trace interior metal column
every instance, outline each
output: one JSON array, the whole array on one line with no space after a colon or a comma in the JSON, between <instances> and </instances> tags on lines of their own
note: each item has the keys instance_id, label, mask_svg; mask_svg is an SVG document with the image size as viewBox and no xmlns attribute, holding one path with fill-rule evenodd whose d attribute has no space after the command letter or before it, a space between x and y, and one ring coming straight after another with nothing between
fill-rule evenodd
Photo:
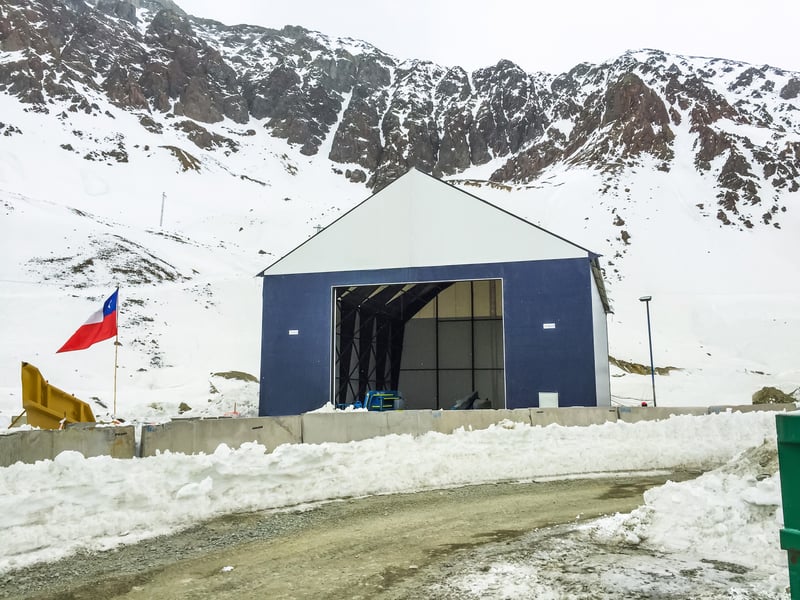
<instances>
[{"instance_id":1,"label":"interior metal column","mask_svg":"<svg viewBox=\"0 0 800 600\"><path fill-rule=\"evenodd\" d=\"M390 356L390 389L397 390L399 386L399 380L401 367L401 363L405 330L405 321L394 319L391 323Z\"/></svg>"},{"instance_id":2,"label":"interior metal column","mask_svg":"<svg viewBox=\"0 0 800 600\"><path fill-rule=\"evenodd\" d=\"M365 314L367 311L359 309L359 314L358 367L358 389L356 399L363 400L369 387L370 379L370 366L373 347L373 336L375 320L374 313Z\"/></svg>"},{"instance_id":3,"label":"interior metal column","mask_svg":"<svg viewBox=\"0 0 800 600\"><path fill-rule=\"evenodd\" d=\"M342 403L346 403L348 398L347 392L350 381L350 368L353 349L356 320L356 311L351 309L345 311L343 302L340 308L339 336L338 377L338 382L336 402Z\"/></svg>"},{"instance_id":4,"label":"interior metal column","mask_svg":"<svg viewBox=\"0 0 800 600\"><path fill-rule=\"evenodd\" d=\"M388 389L387 382L387 363L389 359L392 329L391 329L392 319L384 314L378 314L375 319L375 389L380 390L384 390Z\"/></svg>"}]
</instances>

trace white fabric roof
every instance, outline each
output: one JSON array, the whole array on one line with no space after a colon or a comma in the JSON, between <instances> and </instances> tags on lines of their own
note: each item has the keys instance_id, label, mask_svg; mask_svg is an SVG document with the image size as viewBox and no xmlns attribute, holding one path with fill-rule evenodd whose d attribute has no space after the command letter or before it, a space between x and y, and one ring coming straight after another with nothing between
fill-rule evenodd
<instances>
[{"instance_id":1,"label":"white fabric roof","mask_svg":"<svg viewBox=\"0 0 800 600\"><path fill-rule=\"evenodd\" d=\"M591 255L589 251L470 194L420 171L413 169L349 211L324 229L264 270L261 275L291 274L450 265L495 263L585 257Z\"/></svg>"}]
</instances>

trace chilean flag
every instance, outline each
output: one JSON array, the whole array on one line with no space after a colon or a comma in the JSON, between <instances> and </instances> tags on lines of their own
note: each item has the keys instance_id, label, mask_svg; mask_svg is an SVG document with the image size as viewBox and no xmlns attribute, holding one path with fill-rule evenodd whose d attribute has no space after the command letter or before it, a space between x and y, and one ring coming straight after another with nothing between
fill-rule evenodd
<instances>
[{"instance_id":1,"label":"chilean flag","mask_svg":"<svg viewBox=\"0 0 800 600\"><path fill-rule=\"evenodd\" d=\"M102 309L93 313L87 320L69 339L56 353L86 349L95 343L117 336L117 301L119 288L104 302Z\"/></svg>"}]
</instances>

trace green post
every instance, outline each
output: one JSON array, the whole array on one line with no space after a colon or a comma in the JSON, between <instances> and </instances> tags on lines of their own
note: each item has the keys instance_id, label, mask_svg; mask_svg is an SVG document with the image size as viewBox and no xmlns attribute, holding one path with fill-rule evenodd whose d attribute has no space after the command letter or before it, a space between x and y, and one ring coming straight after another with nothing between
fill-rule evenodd
<instances>
[{"instance_id":1,"label":"green post","mask_svg":"<svg viewBox=\"0 0 800 600\"><path fill-rule=\"evenodd\" d=\"M792 600L800 600L800 414L776 414L776 423L778 446L778 453L784 521L784 527L780 533L780 544L782 548L788 551L788 566Z\"/></svg>"}]
</instances>

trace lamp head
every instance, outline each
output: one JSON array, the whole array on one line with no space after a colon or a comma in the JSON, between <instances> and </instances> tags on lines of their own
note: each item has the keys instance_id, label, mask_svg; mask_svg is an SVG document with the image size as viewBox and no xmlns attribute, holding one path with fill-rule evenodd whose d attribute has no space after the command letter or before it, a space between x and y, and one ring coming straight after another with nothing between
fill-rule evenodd
<instances>
[{"instance_id":1,"label":"lamp head","mask_svg":"<svg viewBox=\"0 0 800 600\"><path fill-rule=\"evenodd\" d=\"M647 295L648 296L643 296L638 299L643 302L647 302L651 301L652 297L653 296Z\"/></svg>"}]
</instances>

